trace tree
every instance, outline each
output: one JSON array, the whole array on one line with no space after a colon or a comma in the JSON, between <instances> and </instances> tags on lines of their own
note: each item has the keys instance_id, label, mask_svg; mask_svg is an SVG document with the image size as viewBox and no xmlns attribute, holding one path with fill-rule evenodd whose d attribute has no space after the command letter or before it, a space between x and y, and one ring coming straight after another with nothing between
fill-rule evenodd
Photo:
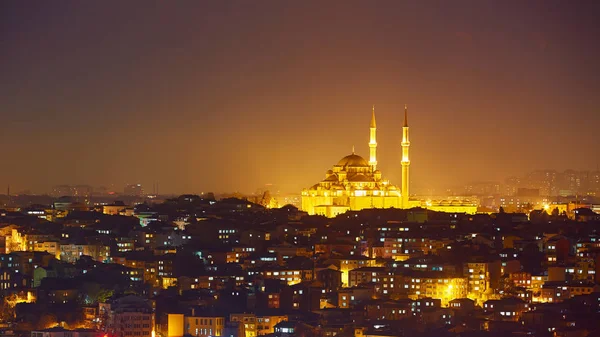
<instances>
[{"instance_id":1,"label":"tree","mask_svg":"<svg viewBox=\"0 0 600 337\"><path fill-rule=\"evenodd\" d=\"M85 282L82 286L82 292L85 305L86 304L91 304L104 303L114 294L114 290L107 288L103 286L99 283L93 282Z\"/></svg>"},{"instance_id":2,"label":"tree","mask_svg":"<svg viewBox=\"0 0 600 337\"><path fill-rule=\"evenodd\" d=\"M260 205L266 208L268 208L271 202L271 198L272 198L269 191L268 190L264 192L260 201L259 202Z\"/></svg>"},{"instance_id":3,"label":"tree","mask_svg":"<svg viewBox=\"0 0 600 337\"><path fill-rule=\"evenodd\" d=\"M505 275L500 278L499 283L499 290L503 291L504 295L513 296L517 296L516 286L515 285L514 281L510 279L509 275Z\"/></svg>"},{"instance_id":4,"label":"tree","mask_svg":"<svg viewBox=\"0 0 600 337\"><path fill-rule=\"evenodd\" d=\"M178 250L176 254L176 259L174 260L173 267L176 274L183 276L197 276L199 272L204 271L204 265L202 260L198 256L193 253L189 251L182 250Z\"/></svg>"},{"instance_id":5,"label":"tree","mask_svg":"<svg viewBox=\"0 0 600 337\"><path fill-rule=\"evenodd\" d=\"M0 322L10 322L14 320L15 316L15 306L17 302L17 295L13 293L4 297L0 303Z\"/></svg>"},{"instance_id":6,"label":"tree","mask_svg":"<svg viewBox=\"0 0 600 337\"><path fill-rule=\"evenodd\" d=\"M520 211L525 213L529 213L530 212L533 210L533 205L530 203L525 203L527 204L523 204L520 208Z\"/></svg>"}]
</instances>

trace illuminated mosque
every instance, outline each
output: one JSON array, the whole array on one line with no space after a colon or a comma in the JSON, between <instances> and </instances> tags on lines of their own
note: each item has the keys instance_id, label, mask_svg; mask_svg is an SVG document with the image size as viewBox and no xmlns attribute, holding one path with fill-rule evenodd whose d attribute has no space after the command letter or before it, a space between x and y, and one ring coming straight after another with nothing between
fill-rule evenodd
<instances>
[{"instance_id":1,"label":"illuminated mosque","mask_svg":"<svg viewBox=\"0 0 600 337\"><path fill-rule=\"evenodd\" d=\"M377 148L376 135L376 122L374 108L371 115L369 148L370 152L369 161L353 152L340 160L329 170L325 174L325 179L309 188L302 191L302 209L311 215L322 215L328 217L334 217L349 210L357 211L362 209L379 208L399 208L406 209L416 207L421 207L437 211L469 213L477 213L477 204L467 200L445 200L433 201L413 200L409 199L409 170L410 166L409 153L410 144L407 107L405 106L401 145L402 149L401 167L402 171L402 183L400 188L383 179L381 171L377 169L377 163L376 152Z\"/></svg>"}]
</instances>

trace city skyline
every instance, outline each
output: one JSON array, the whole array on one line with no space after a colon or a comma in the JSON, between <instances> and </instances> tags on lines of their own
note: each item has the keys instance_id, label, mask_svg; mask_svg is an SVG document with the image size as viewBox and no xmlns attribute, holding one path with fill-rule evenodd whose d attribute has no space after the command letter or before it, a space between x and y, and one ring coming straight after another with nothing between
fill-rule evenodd
<instances>
[{"instance_id":1,"label":"city skyline","mask_svg":"<svg viewBox=\"0 0 600 337\"><path fill-rule=\"evenodd\" d=\"M409 195L422 196L438 196L442 195L453 196L516 195L519 189L532 190L538 190L540 196L558 197L581 196L597 196L600 189L600 170L580 170L568 169L561 171L550 169L537 169L512 176L507 176L497 181L485 180L475 180L453 185L443 190L421 191ZM191 194L201 195L211 193L218 196L227 196L234 195L245 196L262 194L266 191L280 195L295 195L299 197L301 193L297 191L282 191L277 185L269 184L257 186L252 191L207 191L163 192L158 182L147 185L138 183L134 184L126 183L122 185L111 184L107 185L73 184L61 184L53 185L50 190L39 193L33 193L33 191L14 190L10 185L0 195L25 195L29 194L38 195L47 195L56 197L67 196L85 195L85 193L73 192L80 188L96 196L105 195L132 195L125 192L125 190L136 186L140 188L142 192L135 195L169 195L174 196L178 195ZM58 191L72 189L72 193L63 193Z\"/></svg>"},{"instance_id":2,"label":"city skyline","mask_svg":"<svg viewBox=\"0 0 600 337\"><path fill-rule=\"evenodd\" d=\"M47 190L34 190L24 187L11 185L11 184L6 185L4 191L0 192L0 195L13 194L26 194L51 195L56 194L52 191L60 186L69 187L89 187L93 189L95 193L101 190L113 192L120 195L125 187L136 185L141 185L146 194L152 195L157 193L165 195L199 194L208 193L225 194L240 193L244 195L254 194L258 191L268 191L286 194L295 194L300 195L300 191L294 190L282 190L279 185L268 183L257 185L247 190L193 190L189 189L180 191L169 190L168 188L163 192L162 185L158 182L141 183L134 180L120 183L112 183L90 184L84 181L76 183L72 183L64 182L56 184L52 184ZM519 180L526 179L527 176L535 172L554 172L559 175L570 171L578 173L587 173L591 174L600 172L599 168L587 169L583 169L567 168L563 170L559 170L554 168L535 168L531 170L520 172L495 179L481 179L467 180L463 182L453 182L436 188L426 189L418 186L414 194L423 196L439 194L443 194L447 191L451 191L455 195L470 195L465 190L464 194L460 191L474 185L496 184L500 186L508 184L508 180L517 178ZM527 187L526 183L521 187ZM557 195L551 193L550 196Z\"/></svg>"},{"instance_id":3,"label":"city skyline","mask_svg":"<svg viewBox=\"0 0 600 337\"><path fill-rule=\"evenodd\" d=\"M518 337L600 337L600 161L596 155L600 117L600 1L531 0L527 1L436 0L256 1L17 1L0 2L0 237L0 337Z\"/></svg>"},{"instance_id":4,"label":"city skyline","mask_svg":"<svg viewBox=\"0 0 600 337\"><path fill-rule=\"evenodd\" d=\"M374 103L378 118L379 166L391 182L400 185L400 128L404 104L410 105L412 131L411 190L443 189L450 183L483 180L496 181L538 168L595 170L599 161L582 150L600 145L593 132L597 123L598 62L600 29L594 24L599 4L584 1L575 5L560 2L486 3L465 1L462 5L384 2L376 8L360 3L346 3L344 7L313 2L294 4L267 2L256 5L234 2L226 4L159 4L153 8L132 3L115 5L86 3L36 4L25 2L3 4L4 28L0 36L7 50L1 57L0 104L5 127L1 137L6 156L20 165L4 165L0 170L0 184L11 185L14 190L49 191L54 184L122 185L139 182L148 187L157 181L165 193L224 191L251 192L270 182L285 192L296 192L320 177L332 159L348 155L355 144L357 153L366 157L368 134L365 130Z\"/></svg>"}]
</instances>

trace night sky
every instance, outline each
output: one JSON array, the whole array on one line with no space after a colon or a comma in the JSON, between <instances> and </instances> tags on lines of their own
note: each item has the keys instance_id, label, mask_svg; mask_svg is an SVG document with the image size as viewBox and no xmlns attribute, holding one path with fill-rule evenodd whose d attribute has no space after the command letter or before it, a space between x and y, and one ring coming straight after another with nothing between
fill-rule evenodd
<instances>
[{"instance_id":1,"label":"night sky","mask_svg":"<svg viewBox=\"0 0 600 337\"><path fill-rule=\"evenodd\" d=\"M384 177L400 185L400 146L403 106L408 103L411 132L411 185L414 192L472 181L498 180L536 168L567 169L595 169L598 164L600 105L600 1L141 1L1 1L0 6L0 111L2 155L0 186L10 184L13 191L46 192L55 184L111 185L120 191L126 183L142 183L150 190L153 182L160 182L161 192L188 193L235 191L252 192L270 182L283 191L298 192L324 178L324 173L356 145L356 152L368 158L368 130L371 107L375 103L378 128L378 160Z\"/></svg>"}]
</instances>

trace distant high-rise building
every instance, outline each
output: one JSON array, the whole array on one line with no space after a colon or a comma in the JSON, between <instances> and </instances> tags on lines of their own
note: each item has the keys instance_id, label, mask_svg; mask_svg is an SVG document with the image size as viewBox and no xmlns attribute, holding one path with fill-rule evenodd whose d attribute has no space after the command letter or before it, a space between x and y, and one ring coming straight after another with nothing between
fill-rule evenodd
<instances>
[{"instance_id":1,"label":"distant high-rise building","mask_svg":"<svg viewBox=\"0 0 600 337\"><path fill-rule=\"evenodd\" d=\"M518 186L520 187L524 187L536 189L539 189L541 195L554 196L558 194L557 183L559 174L554 170L536 170L529 173L525 176L524 182L524 186Z\"/></svg>"},{"instance_id":2,"label":"distant high-rise building","mask_svg":"<svg viewBox=\"0 0 600 337\"><path fill-rule=\"evenodd\" d=\"M124 195L133 196L142 196L144 195L144 191L142 185L140 184L133 184L131 185L127 185L124 189Z\"/></svg>"},{"instance_id":3,"label":"distant high-rise building","mask_svg":"<svg viewBox=\"0 0 600 337\"><path fill-rule=\"evenodd\" d=\"M518 177L510 177L506 178L504 186L501 193L507 195L511 196L516 194L518 190L522 183L522 179Z\"/></svg>"},{"instance_id":4,"label":"distant high-rise building","mask_svg":"<svg viewBox=\"0 0 600 337\"><path fill-rule=\"evenodd\" d=\"M540 196L540 192L539 189L525 188L519 188L517 192L517 196L520 197L538 197Z\"/></svg>"},{"instance_id":5,"label":"distant high-rise building","mask_svg":"<svg viewBox=\"0 0 600 337\"><path fill-rule=\"evenodd\" d=\"M61 196L72 196L71 186L67 185L56 185L58 186L54 186L52 190L52 195L60 197Z\"/></svg>"},{"instance_id":6,"label":"distant high-rise building","mask_svg":"<svg viewBox=\"0 0 600 337\"><path fill-rule=\"evenodd\" d=\"M567 196L579 194L581 193L582 181L581 173L573 170L567 170L558 176L558 194L561 196Z\"/></svg>"},{"instance_id":7,"label":"distant high-rise building","mask_svg":"<svg viewBox=\"0 0 600 337\"><path fill-rule=\"evenodd\" d=\"M570 169L563 172L558 172L554 170L537 170L526 173L522 178L516 177L507 178L501 194L505 196L517 196L519 189L528 189L539 190L539 196L558 197L587 196L600 196L600 171L578 171Z\"/></svg>"},{"instance_id":8,"label":"distant high-rise building","mask_svg":"<svg viewBox=\"0 0 600 337\"><path fill-rule=\"evenodd\" d=\"M473 195L484 196L495 195L500 193L500 185L496 183L492 182L476 182L465 185L464 190L464 195Z\"/></svg>"},{"instance_id":9,"label":"distant high-rise building","mask_svg":"<svg viewBox=\"0 0 600 337\"><path fill-rule=\"evenodd\" d=\"M595 171L590 173L590 176L588 182L588 188L589 194L594 195L592 196L600 197L600 171Z\"/></svg>"},{"instance_id":10,"label":"distant high-rise building","mask_svg":"<svg viewBox=\"0 0 600 337\"><path fill-rule=\"evenodd\" d=\"M53 187L51 195L58 197L66 196L75 197L89 197L93 192L93 188L88 185L74 185L76 186L68 185L58 185Z\"/></svg>"}]
</instances>

